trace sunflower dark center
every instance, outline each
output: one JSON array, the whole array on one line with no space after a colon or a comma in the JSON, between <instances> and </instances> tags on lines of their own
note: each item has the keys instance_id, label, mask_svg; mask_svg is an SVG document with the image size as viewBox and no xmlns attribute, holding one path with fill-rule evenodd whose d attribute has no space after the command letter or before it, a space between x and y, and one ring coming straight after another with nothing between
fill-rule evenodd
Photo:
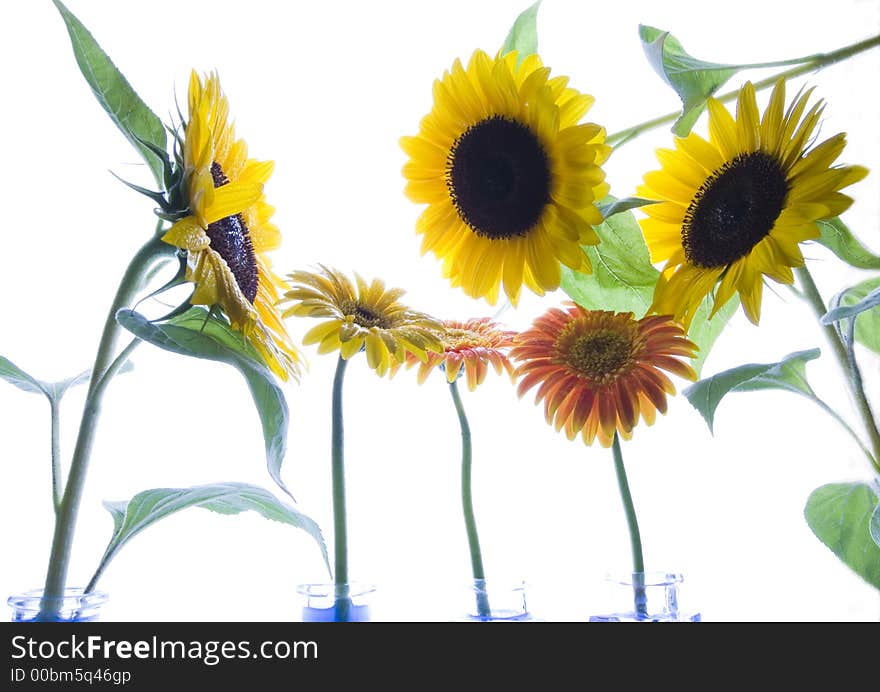
<instances>
[{"instance_id":1,"label":"sunflower dark center","mask_svg":"<svg viewBox=\"0 0 880 692\"><path fill-rule=\"evenodd\" d=\"M211 248L225 260L241 291L250 302L254 303L257 293L259 281L259 274L254 250L248 227L240 214L235 214L209 224L206 232L210 240ZM214 162L210 167L215 189L227 184L229 180L218 163Z\"/></svg>"},{"instance_id":2,"label":"sunflower dark center","mask_svg":"<svg viewBox=\"0 0 880 692\"><path fill-rule=\"evenodd\" d=\"M448 155L446 179L451 198L461 218L479 236L494 240L525 235L538 221L550 198L550 170L547 156L536 135L525 125L501 116L493 116L472 126L457 139Z\"/></svg>"},{"instance_id":3,"label":"sunflower dark center","mask_svg":"<svg viewBox=\"0 0 880 692\"><path fill-rule=\"evenodd\" d=\"M726 266L747 255L772 229L785 204L789 188L785 174L776 158L768 153L758 151L739 155L714 172L701 186L688 207L682 228L682 242L687 260L698 267L711 268Z\"/></svg>"}]
</instances>

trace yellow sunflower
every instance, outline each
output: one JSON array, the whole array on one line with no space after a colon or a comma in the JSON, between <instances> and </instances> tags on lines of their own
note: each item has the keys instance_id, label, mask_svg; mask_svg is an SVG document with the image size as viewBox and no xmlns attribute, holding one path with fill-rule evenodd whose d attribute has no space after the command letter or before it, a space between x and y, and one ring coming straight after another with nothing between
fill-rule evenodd
<instances>
[{"instance_id":1,"label":"yellow sunflower","mask_svg":"<svg viewBox=\"0 0 880 692\"><path fill-rule=\"evenodd\" d=\"M282 302L293 301L292 305L283 310L283 317L302 316L328 318L308 331L302 340L304 344L318 344L318 353L328 353L338 349L342 358L346 360L365 349L369 367L383 377L395 363L402 363L409 352L424 362L429 351L442 352L443 348L437 333L442 327L441 323L424 313L414 311L397 301L405 292L401 289L386 289L382 280L374 279L369 285L355 273L356 286L342 273L322 265L319 272L295 271L288 276L292 287L284 295Z\"/></svg>"},{"instance_id":2,"label":"yellow sunflower","mask_svg":"<svg viewBox=\"0 0 880 692\"><path fill-rule=\"evenodd\" d=\"M189 213L175 222L163 237L164 241L187 252L186 280L196 284L189 303L221 308L234 328L242 333L263 357L270 369L283 379L298 376L301 356L292 343L275 307L283 281L271 271L265 253L278 247L281 241L280 231L269 220L275 210L264 201L263 186L272 173L273 163L249 159L245 142L235 138L233 125L228 120L229 105L215 74L208 75L204 82L193 70L189 84L188 107L189 117L184 127L183 160L185 195Z\"/></svg>"},{"instance_id":3,"label":"yellow sunflower","mask_svg":"<svg viewBox=\"0 0 880 692\"><path fill-rule=\"evenodd\" d=\"M564 309L554 308L535 320L533 327L517 336L511 355L519 364L514 374L519 378L518 393L520 397L537 384L536 403L543 399L547 423L555 423L557 432L564 427L568 439L574 439L579 433L587 445L597 438L604 447L611 446L616 431L626 440L641 416L649 426L655 421L657 411L667 412L666 395L675 393L674 386L662 369L693 381L697 374L683 358L692 358L698 348L686 336L682 327L666 315L654 315L635 320L633 314L586 310L573 303L566 303Z\"/></svg>"},{"instance_id":4,"label":"yellow sunflower","mask_svg":"<svg viewBox=\"0 0 880 692\"><path fill-rule=\"evenodd\" d=\"M432 252L443 261L443 275L470 296L496 303L501 285L512 304L516 304L523 284L539 295L559 287L561 276L560 263L583 273L592 270L582 245L600 242L592 227L603 219L593 202L608 193L601 166L610 154L604 128L592 123L578 124L595 99L568 86L568 77L551 77L538 55L527 56L519 65L516 51L493 58L476 50L465 69L459 60L433 85L434 109L421 120L419 135L399 140L409 159L403 169L409 199L429 205L417 221L417 232L423 235L421 253Z\"/></svg>"},{"instance_id":5,"label":"yellow sunflower","mask_svg":"<svg viewBox=\"0 0 880 692\"><path fill-rule=\"evenodd\" d=\"M512 346L515 332L503 330L488 318L471 318L465 322L450 320L444 321L440 338L444 348L442 353L428 352L426 360L419 362L413 354L407 354L406 363L408 368L419 364L417 379L419 383L423 383L431 372L439 366L444 370L449 383L455 382L464 369L469 389L473 391L485 380L490 364L499 375L505 370L512 378L513 368L507 353Z\"/></svg>"},{"instance_id":6,"label":"yellow sunflower","mask_svg":"<svg viewBox=\"0 0 880 692\"><path fill-rule=\"evenodd\" d=\"M786 285L793 282L792 268L805 265L799 243L820 237L816 220L832 218L846 210L854 201L839 191L863 178L868 171L860 166L833 166L845 147L845 133L839 133L815 146L813 136L825 106L819 100L804 114L812 89L801 92L785 110L785 82L777 81L765 113L759 116L753 84L747 82L739 92L735 119L718 100L709 99L709 142L695 133L675 140L675 150L661 149L656 152L663 169L646 174L637 194L661 202L641 208L648 217L640 222L654 262L667 262L655 290L652 312L671 313L688 327L703 298L714 291L713 314L738 291L746 315L756 325L759 321L764 275Z\"/></svg>"}]
</instances>

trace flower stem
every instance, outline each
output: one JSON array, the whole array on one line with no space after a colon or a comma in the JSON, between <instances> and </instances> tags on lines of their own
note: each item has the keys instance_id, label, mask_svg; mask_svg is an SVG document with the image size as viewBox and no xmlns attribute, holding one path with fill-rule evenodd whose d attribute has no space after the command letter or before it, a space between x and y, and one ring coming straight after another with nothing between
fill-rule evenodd
<instances>
[{"instance_id":1,"label":"flower stem","mask_svg":"<svg viewBox=\"0 0 880 692\"><path fill-rule=\"evenodd\" d=\"M845 345L834 325L821 325L835 357L843 371L850 392L855 400L857 409L870 440L873 451L873 459L869 453L868 458L876 472L880 473L880 435L874 415L866 395L860 373L856 361L850 358ZM805 298L812 308L819 319L827 313L827 307L807 267L803 266L795 269Z\"/></svg>"},{"instance_id":2,"label":"flower stem","mask_svg":"<svg viewBox=\"0 0 880 692\"><path fill-rule=\"evenodd\" d=\"M476 592L477 613L480 619L491 619L491 613L486 584L478 533L473 506L472 489L472 448L470 427L461 400L457 385L457 379L449 384L452 397L459 420L461 432L462 446L461 487L462 505L469 546L472 570Z\"/></svg>"},{"instance_id":3,"label":"flower stem","mask_svg":"<svg viewBox=\"0 0 880 692\"><path fill-rule=\"evenodd\" d=\"M841 48L833 52L815 55L793 61L781 61L774 63L761 63L743 66L744 69L782 65L797 62L799 66L753 83L755 90L759 91L774 85L781 78L793 78L809 72L816 71L847 59L855 55L880 45L880 35L878 35ZM644 132L676 121L681 115L681 109L609 135L605 143L619 146ZM721 102L729 102L738 97L740 89L736 89L715 98Z\"/></svg>"},{"instance_id":4,"label":"flower stem","mask_svg":"<svg viewBox=\"0 0 880 692\"><path fill-rule=\"evenodd\" d=\"M114 317L118 310L129 305L143 285L144 276L158 259L173 252L173 247L164 243L156 234L135 254L124 274L106 319L91 377L69 473L57 515L44 592L43 615L51 615L54 608L49 603L57 603L64 591L78 512L85 483L90 455L100 413L101 401L107 382L104 376L115 356L115 351L120 329Z\"/></svg>"},{"instance_id":5,"label":"flower stem","mask_svg":"<svg viewBox=\"0 0 880 692\"><path fill-rule=\"evenodd\" d=\"M60 419L59 402L55 397L49 398L51 421L51 461L53 504L55 515L59 514L62 497L62 475L60 455Z\"/></svg>"},{"instance_id":6,"label":"flower stem","mask_svg":"<svg viewBox=\"0 0 880 692\"><path fill-rule=\"evenodd\" d=\"M612 448L618 485L626 516L629 530L633 563L633 584L635 612L637 616L647 616L647 598L644 580L644 565L639 527L623 461L618 433L615 431Z\"/></svg>"},{"instance_id":7,"label":"flower stem","mask_svg":"<svg viewBox=\"0 0 880 692\"><path fill-rule=\"evenodd\" d=\"M335 621L346 621L350 620L351 602L349 591L345 486L344 461L344 433L342 400L343 382L347 361L340 356L338 361L333 384L332 403L331 458L333 516L334 524L334 551Z\"/></svg>"}]
</instances>

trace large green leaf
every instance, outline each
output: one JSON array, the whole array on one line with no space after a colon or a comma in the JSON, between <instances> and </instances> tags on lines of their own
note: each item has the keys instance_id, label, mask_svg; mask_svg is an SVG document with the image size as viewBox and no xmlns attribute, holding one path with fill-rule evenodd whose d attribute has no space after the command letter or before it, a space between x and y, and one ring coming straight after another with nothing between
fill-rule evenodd
<instances>
[{"instance_id":1,"label":"large green leaf","mask_svg":"<svg viewBox=\"0 0 880 692\"><path fill-rule=\"evenodd\" d=\"M146 162L159 186L164 189L164 173L167 159L160 158L154 150L166 151L166 135L164 126L157 116L147 107L85 27L59 0L53 0L67 27L76 60L82 73L100 104L117 126Z\"/></svg>"},{"instance_id":2,"label":"large green leaf","mask_svg":"<svg viewBox=\"0 0 880 692\"><path fill-rule=\"evenodd\" d=\"M184 355L227 363L237 368L244 377L249 387L260 418L265 445L268 470L272 478L286 493L291 494L281 479L280 471L285 456L288 424L288 408L284 394L276 379L253 348L239 332L235 331L225 322L211 316L205 309L195 307L165 323L154 324L138 313L125 309L119 311L116 316L117 321L136 336L165 350Z\"/></svg>"},{"instance_id":3,"label":"large green leaf","mask_svg":"<svg viewBox=\"0 0 880 692\"><path fill-rule=\"evenodd\" d=\"M688 331L688 338L696 344L699 349L692 365L699 376L707 358L719 336L741 304L737 295L722 306L711 319L709 317L713 308L714 299L708 295L703 301L695 314Z\"/></svg>"},{"instance_id":4,"label":"large green leaf","mask_svg":"<svg viewBox=\"0 0 880 692\"><path fill-rule=\"evenodd\" d=\"M808 498L805 509L805 518L812 531L837 557L874 587L880 589L880 548L871 536L871 521L876 512L878 501L877 495L869 484L861 482L828 484L814 490Z\"/></svg>"},{"instance_id":5,"label":"large green leaf","mask_svg":"<svg viewBox=\"0 0 880 692\"><path fill-rule=\"evenodd\" d=\"M587 309L633 312L637 318L643 316L651 305L659 271L651 264L648 250L639 225L632 212L627 210L608 216L604 222L595 228L601 242L594 246L583 246L593 266L593 274L583 274L563 267L561 288L576 302Z\"/></svg>"},{"instance_id":6,"label":"large green leaf","mask_svg":"<svg viewBox=\"0 0 880 692\"><path fill-rule=\"evenodd\" d=\"M730 392L755 391L770 389L779 389L796 393L815 399L815 394L807 381L805 365L808 361L818 358L820 354L819 348L790 354L778 363L762 364L749 364L730 369L699 381L682 391L689 401L700 413L706 421L710 429L713 430L715 411L723 397Z\"/></svg>"},{"instance_id":7,"label":"large green leaf","mask_svg":"<svg viewBox=\"0 0 880 692\"><path fill-rule=\"evenodd\" d=\"M186 488L161 488L142 491L127 501L103 503L113 517L114 525L113 534L91 585L93 586L110 562L127 542L146 528L169 515L191 507L200 507L218 513L230 515L253 510L268 519L288 524L305 531L318 543L329 572L329 559L325 543L318 524L306 515L284 503L261 487L239 483L219 483Z\"/></svg>"},{"instance_id":8,"label":"large green leaf","mask_svg":"<svg viewBox=\"0 0 880 692\"><path fill-rule=\"evenodd\" d=\"M697 59L688 54L678 40L667 31L645 25L639 25L639 35L646 55L654 70L678 93L683 105L682 113L671 129L675 134L682 137L688 134L705 107L708 99L741 68L737 66L708 62Z\"/></svg>"},{"instance_id":9,"label":"large green leaf","mask_svg":"<svg viewBox=\"0 0 880 692\"><path fill-rule=\"evenodd\" d=\"M91 371L87 370L74 377L55 382L47 382L36 379L22 370L6 358L0 356L0 377L26 392L43 394L52 401L58 403L69 388L89 382ZM130 372L133 368L130 362L126 362L118 372Z\"/></svg>"},{"instance_id":10,"label":"large green leaf","mask_svg":"<svg viewBox=\"0 0 880 692\"><path fill-rule=\"evenodd\" d=\"M821 235L816 241L829 249L842 260L854 267L861 269L880 269L880 257L874 254L863 246L853 235L847 226L838 217L828 220L820 220L818 223Z\"/></svg>"},{"instance_id":11,"label":"large green leaf","mask_svg":"<svg viewBox=\"0 0 880 692\"><path fill-rule=\"evenodd\" d=\"M537 24L537 15L541 0L538 0L518 16L510 30L502 46L502 54L506 54L514 50L518 51L517 58L519 62L530 55L537 53L538 47Z\"/></svg>"},{"instance_id":12,"label":"large green leaf","mask_svg":"<svg viewBox=\"0 0 880 692\"><path fill-rule=\"evenodd\" d=\"M822 323L829 324L837 321L855 319L855 340L876 353L880 353L880 276L862 282L842 292L838 300L838 306L823 316Z\"/></svg>"}]
</instances>

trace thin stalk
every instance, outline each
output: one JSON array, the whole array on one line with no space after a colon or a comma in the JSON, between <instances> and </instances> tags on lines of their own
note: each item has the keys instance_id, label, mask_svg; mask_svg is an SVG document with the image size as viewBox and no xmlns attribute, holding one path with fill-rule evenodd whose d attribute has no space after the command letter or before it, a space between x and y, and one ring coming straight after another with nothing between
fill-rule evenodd
<instances>
[{"instance_id":1,"label":"thin stalk","mask_svg":"<svg viewBox=\"0 0 880 692\"><path fill-rule=\"evenodd\" d=\"M866 395L858 368L854 361L851 362L846 347L834 325L820 325L844 374L848 387L855 401L858 412L871 443L874 455L866 454L876 472L880 473L880 435L874 415ZM827 313L827 307L807 267L803 266L795 269L805 298L819 319Z\"/></svg>"},{"instance_id":2,"label":"thin stalk","mask_svg":"<svg viewBox=\"0 0 880 692\"><path fill-rule=\"evenodd\" d=\"M647 616L647 598L644 580L644 564L639 526L624 466L618 434L615 432L612 448L618 485L626 516L629 531L633 564L633 584L635 612L637 616Z\"/></svg>"},{"instance_id":3,"label":"thin stalk","mask_svg":"<svg viewBox=\"0 0 880 692\"><path fill-rule=\"evenodd\" d=\"M346 621L350 620L351 602L349 588L347 542L346 508L344 462L344 433L342 399L343 383L347 362L340 354L334 378L332 394L331 462L333 515L334 525L334 551L335 621Z\"/></svg>"},{"instance_id":4,"label":"thin stalk","mask_svg":"<svg viewBox=\"0 0 880 692\"><path fill-rule=\"evenodd\" d=\"M115 356L115 350L120 331L114 316L118 310L129 305L142 287L144 277L156 260L173 252L173 248L165 243L156 234L134 256L124 274L108 314L98 349L68 477L57 516L44 591L45 604L55 602L64 592L77 517L87 474L89 461L100 412L101 402L108 380L104 377ZM40 615L51 617L54 610L51 606L43 605L45 612Z\"/></svg>"},{"instance_id":5,"label":"thin stalk","mask_svg":"<svg viewBox=\"0 0 880 692\"><path fill-rule=\"evenodd\" d=\"M53 505L56 516L59 512L62 498L62 475L60 455L60 420L59 401L53 397L49 397L50 406L51 426L51 462Z\"/></svg>"},{"instance_id":6,"label":"thin stalk","mask_svg":"<svg viewBox=\"0 0 880 692\"><path fill-rule=\"evenodd\" d=\"M880 35L843 47L830 53L820 54L793 61L783 61L767 63L759 63L743 66L744 69L779 66L801 62L797 67L753 83L756 92L772 86L781 78L789 79L824 68L847 59L855 55L880 45ZM644 132L676 121L681 115L681 109L609 135L606 139L606 143L620 145ZM715 98L722 102L729 102L738 97L740 89L735 89Z\"/></svg>"},{"instance_id":7,"label":"thin stalk","mask_svg":"<svg viewBox=\"0 0 880 692\"><path fill-rule=\"evenodd\" d=\"M452 397L459 420L461 432L462 446L461 484L462 506L469 547L474 584L476 591L477 615L483 620L491 618L491 612L486 585L481 551L473 506L472 487L472 448L470 427L461 400L457 385L457 379L449 384Z\"/></svg>"}]
</instances>

